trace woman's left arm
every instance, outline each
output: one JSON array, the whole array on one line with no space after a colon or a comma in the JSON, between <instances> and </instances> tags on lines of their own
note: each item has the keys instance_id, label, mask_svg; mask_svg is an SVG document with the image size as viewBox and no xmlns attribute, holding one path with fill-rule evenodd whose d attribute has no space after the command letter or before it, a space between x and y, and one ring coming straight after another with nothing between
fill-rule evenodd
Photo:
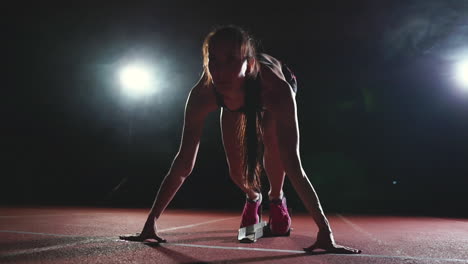
<instances>
[{"instance_id":1,"label":"woman's left arm","mask_svg":"<svg viewBox=\"0 0 468 264\"><path fill-rule=\"evenodd\" d=\"M265 105L274 117L276 125L276 131L280 155L281 160L286 173L294 188L298 194L307 210L311 213L320 231L328 233L331 233L331 228L326 218L317 195L305 172L302 167L299 148L299 131L297 109L294 93L289 85L286 81L280 79L276 79L274 86L269 94L265 95Z\"/></svg>"},{"instance_id":2,"label":"woman's left arm","mask_svg":"<svg viewBox=\"0 0 468 264\"><path fill-rule=\"evenodd\" d=\"M265 104L272 114L276 122L276 130L280 156L286 173L298 195L307 209L311 214L319 229L316 242L311 246L303 250L308 251L312 251L317 248L325 249L330 252L346 254L353 254L360 253L360 250L339 245L336 244L332 232L330 225L323 211L317 194L302 167L299 149L299 130L297 112L297 107L294 93L288 83L282 79L277 79L275 89L270 89L271 93L265 96Z\"/></svg>"},{"instance_id":3,"label":"woman's left arm","mask_svg":"<svg viewBox=\"0 0 468 264\"><path fill-rule=\"evenodd\" d=\"M304 175L300 158L299 145L299 130L297 114L297 108L294 93L288 83L282 80L278 80L275 89L271 89L272 91L267 97L267 101L269 101L269 106L268 108L274 117L276 124L276 132L278 139L279 148L283 165L287 174L292 175Z\"/></svg>"}]
</instances>

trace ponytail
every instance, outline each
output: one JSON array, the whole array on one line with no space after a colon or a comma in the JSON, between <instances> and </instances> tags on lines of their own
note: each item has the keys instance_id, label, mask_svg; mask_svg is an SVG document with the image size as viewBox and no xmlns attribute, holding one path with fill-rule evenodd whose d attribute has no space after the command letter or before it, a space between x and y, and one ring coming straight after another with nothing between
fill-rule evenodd
<instances>
[{"instance_id":1,"label":"ponytail","mask_svg":"<svg viewBox=\"0 0 468 264\"><path fill-rule=\"evenodd\" d=\"M239 136L242 147L242 161L244 176L244 184L246 188L253 189L259 191L261 187L261 182L260 177L262 173L263 169L262 163L264 150L263 139L262 118L263 118L260 106L260 87L255 79L250 77L246 80L245 93L245 113L242 115L239 126Z\"/></svg>"}]
</instances>

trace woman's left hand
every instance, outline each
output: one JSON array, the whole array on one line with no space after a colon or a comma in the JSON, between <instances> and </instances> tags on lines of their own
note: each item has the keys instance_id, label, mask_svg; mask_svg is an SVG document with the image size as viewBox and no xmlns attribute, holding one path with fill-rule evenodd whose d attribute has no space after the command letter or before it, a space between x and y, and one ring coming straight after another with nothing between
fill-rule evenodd
<instances>
[{"instance_id":1,"label":"woman's left hand","mask_svg":"<svg viewBox=\"0 0 468 264\"><path fill-rule=\"evenodd\" d=\"M339 245L336 244L334 240L333 235L332 233L325 232L321 232L319 231L318 233L316 242L311 246L303 249L307 252L313 252L313 250L318 249L322 249L329 253L348 254L358 254L362 252L361 250L348 247Z\"/></svg>"}]
</instances>

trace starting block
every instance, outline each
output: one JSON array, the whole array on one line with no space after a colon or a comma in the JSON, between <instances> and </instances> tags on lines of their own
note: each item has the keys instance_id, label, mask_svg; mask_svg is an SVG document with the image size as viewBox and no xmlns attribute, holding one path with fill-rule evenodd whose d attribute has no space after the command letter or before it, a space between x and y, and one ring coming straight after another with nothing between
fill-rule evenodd
<instances>
[{"instance_id":1,"label":"starting block","mask_svg":"<svg viewBox=\"0 0 468 264\"><path fill-rule=\"evenodd\" d=\"M269 223L260 220L260 222L256 224L244 227L239 229L238 232L238 241L241 243L254 243L260 238L266 236L264 237L281 236L290 236L290 232L291 232L293 228L290 228L286 234L282 235L273 235L271 232L270 228ZM288 211L291 216L292 211L291 208L288 208ZM260 214L260 218L261 220L261 216Z\"/></svg>"},{"instance_id":2,"label":"starting block","mask_svg":"<svg viewBox=\"0 0 468 264\"><path fill-rule=\"evenodd\" d=\"M253 243L255 242L264 235L264 228L267 227L267 223L263 221L256 224L245 227L239 229L238 234L238 241L242 243Z\"/></svg>"}]
</instances>

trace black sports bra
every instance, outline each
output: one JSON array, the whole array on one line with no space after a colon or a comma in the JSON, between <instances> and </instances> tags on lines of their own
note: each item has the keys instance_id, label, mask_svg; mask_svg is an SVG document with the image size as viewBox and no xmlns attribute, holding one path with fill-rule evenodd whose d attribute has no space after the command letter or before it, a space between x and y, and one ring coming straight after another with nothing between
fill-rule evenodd
<instances>
[{"instance_id":1,"label":"black sports bra","mask_svg":"<svg viewBox=\"0 0 468 264\"><path fill-rule=\"evenodd\" d=\"M293 73L285 63L281 63L281 69L286 81L290 84L295 94L297 91L297 81L295 76ZM246 111L246 107L245 105L235 110L232 110L227 107L224 102L223 97L220 93L218 93L215 86L213 86L213 88L216 98L217 105L226 109L231 112L240 112L245 113ZM250 84L252 85L256 85L260 90L260 84L261 79L256 79ZM261 58L259 62L262 62Z\"/></svg>"},{"instance_id":2,"label":"black sports bra","mask_svg":"<svg viewBox=\"0 0 468 264\"><path fill-rule=\"evenodd\" d=\"M220 93L218 93L215 86L213 84L213 88L216 98L217 105L226 109L231 112L240 112L244 113L246 112L245 105L241 107L236 110L232 110L227 107L224 102L223 97Z\"/></svg>"}]
</instances>

